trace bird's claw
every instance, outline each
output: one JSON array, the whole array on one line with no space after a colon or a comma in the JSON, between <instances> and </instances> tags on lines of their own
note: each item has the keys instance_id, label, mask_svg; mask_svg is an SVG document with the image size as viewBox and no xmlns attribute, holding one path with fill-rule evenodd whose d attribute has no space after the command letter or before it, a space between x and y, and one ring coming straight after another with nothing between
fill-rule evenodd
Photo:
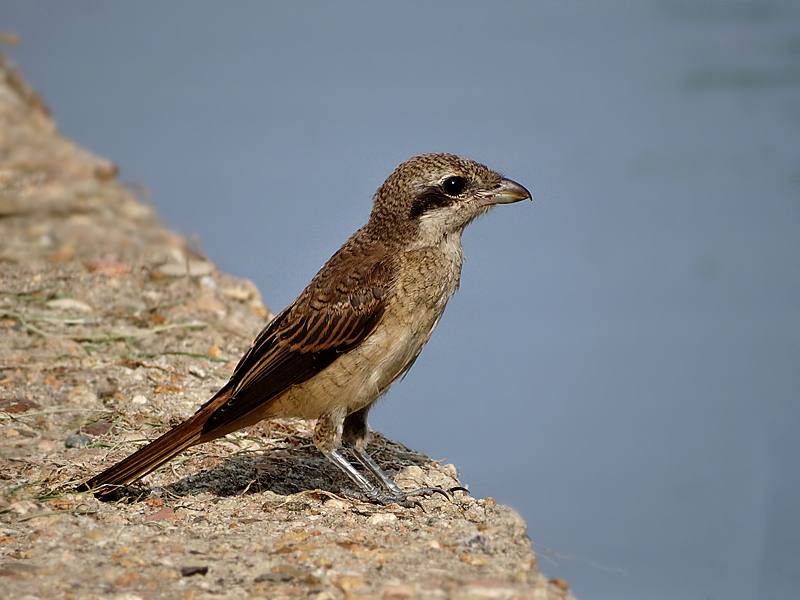
<instances>
[{"instance_id":1,"label":"bird's claw","mask_svg":"<svg viewBox=\"0 0 800 600\"><path fill-rule=\"evenodd\" d=\"M447 500L452 502L453 498L449 492L439 488L424 487L413 490L407 491L402 491L402 496L408 497L421 496L429 496L437 493L443 495Z\"/></svg>"},{"instance_id":2,"label":"bird's claw","mask_svg":"<svg viewBox=\"0 0 800 600\"><path fill-rule=\"evenodd\" d=\"M453 500L451 495L447 491L437 488L423 487L416 489L398 492L386 492L379 490L372 490L368 493L361 491L350 491L348 495L360 500L365 500L375 502L385 506L395 504L408 508L423 508L419 500L408 499L423 496L430 496L434 494L442 494L449 501Z\"/></svg>"}]
</instances>

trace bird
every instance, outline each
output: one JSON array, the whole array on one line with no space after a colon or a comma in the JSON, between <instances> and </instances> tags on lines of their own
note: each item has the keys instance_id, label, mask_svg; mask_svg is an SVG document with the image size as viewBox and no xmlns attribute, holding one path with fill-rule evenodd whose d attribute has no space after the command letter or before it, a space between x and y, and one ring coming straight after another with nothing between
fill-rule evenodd
<instances>
[{"instance_id":1,"label":"bird","mask_svg":"<svg viewBox=\"0 0 800 600\"><path fill-rule=\"evenodd\" d=\"M495 206L533 198L526 188L477 162L448 153L429 153L410 158L396 168L375 193L368 222L354 233L317 273L297 298L265 326L239 361L228 382L192 416L126 458L83 483L78 489L105 500L116 495L116 490L143 477L187 449L268 419L293 417L316 420L312 440L317 449L348 476L359 489L356 494L381 504L414 502L408 499L443 491L433 488L402 491L365 451L370 432L366 416L379 398L412 367L440 320L450 297L458 290L463 261L462 234L468 224ZM344 444L376 481L371 481L339 451Z\"/></svg>"}]
</instances>

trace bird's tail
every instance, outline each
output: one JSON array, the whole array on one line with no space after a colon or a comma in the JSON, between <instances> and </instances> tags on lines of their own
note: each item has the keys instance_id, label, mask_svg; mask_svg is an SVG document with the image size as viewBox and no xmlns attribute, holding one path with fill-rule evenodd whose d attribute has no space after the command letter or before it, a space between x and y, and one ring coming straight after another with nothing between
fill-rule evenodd
<instances>
[{"instance_id":1,"label":"bird's tail","mask_svg":"<svg viewBox=\"0 0 800 600\"><path fill-rule=\"evenodd\" d=\"M202 425L199 428L195 418L190 418L118 463L80 485L76 491L94 493L96 497L101 498L112 495L115 490L140 478L151 472L191 446L197 444L201 434Z\"/></svg>"}]
</instances>

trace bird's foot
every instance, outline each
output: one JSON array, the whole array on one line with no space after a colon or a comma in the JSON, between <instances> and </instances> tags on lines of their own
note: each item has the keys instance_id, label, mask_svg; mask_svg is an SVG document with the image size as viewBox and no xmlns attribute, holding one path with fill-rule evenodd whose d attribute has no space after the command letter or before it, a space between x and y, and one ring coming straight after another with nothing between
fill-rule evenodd
<instances>
[{"instance_id":1,"label":"bird's foot","mask_svg":"<svg viewBox=\"0 0 800 600\"><path fill-rule=\"evenodd\" d=\"M406 497L429 496L436 494L441 494L449 501L453 500L452 496L449 492L439 488L425 487L406 491L402 491L400 495Z\"/></svg>"},{"instance_id":2,"label":"bird's foot","mask_svg":"<svg viewBox=\"0 0 800 600\"><path fill-rule=\"evenodd\" d=\"M360 473L335 449L325 455L355 482L360 490L352 496L385 505L396 504L410 508L422 506L419 501L409 499L441 494L449 501L453 501L453 492L458 491L469 492L466 488L458 486L447 490L427 486L405 491L400 489L397 485L374 461L364 450L353 449L355 456L364 467L374 475L385 489L385 491L368 480Z\"/></svg>"},{"instance_id":3,"label":"bird's foot","mask_svg":"<svg viewBox=\"0 0 800 600\"><path fill-rule=\"evenodd\" d=\"M337 450L325 454L329 459L347 474L360 490L352 495L357 498L379 503L383 505L396 504L411 508L421 506L418 500L408 499L441 494L449 501L454 500L449 492L438 488L426 487L405 491L400 489L378 466L364 451L356 451L356 456L363 465L376 476L379 482L386 488L386 492L368 480L351 465ZM453 488L455 490L464 488Z\"/></svg>"},{"instance_id":4,"label":"bird's foot","mask_svg":"<svg viewBox=\"0 0 800 600\"><path fill-rule=\"evenodd\" d=\"M441 494L450 501L453 499L447 491L437 488L426 487L405 491L394 491L386 492L374 487L368 490L363 488L358 491L349 490L348 495L360 500L374 502L385 506L396 504L408 508L420 508L424 509L419 501L411 498L430 496L436 494Z\"/></svg>"}]
</instances>

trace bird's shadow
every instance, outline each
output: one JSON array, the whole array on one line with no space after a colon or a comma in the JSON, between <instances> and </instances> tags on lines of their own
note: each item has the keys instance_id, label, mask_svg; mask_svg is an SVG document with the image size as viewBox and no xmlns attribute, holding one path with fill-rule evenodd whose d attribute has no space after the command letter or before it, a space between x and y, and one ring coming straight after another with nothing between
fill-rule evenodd
<instances>
[{"instance_id":1,"label":"bird's shadow","mask_svg":"<svg viewBox=\"0 0 800 600\"><path fill-rule=\"evenodd\" d=\"M309 490L322 489L337 493L348 488L348 480L311 444L269 450L255 453L233 455L224 459L211 469L202 469L163 488L167 494L180 497L208 493L223 497L270 491L282 495L289 495Z\"/></svg>"},{"instance_id":2,"label":"bird's shadow","mask_svg":"<svg viewBox=\"0 0 800 600\"><path fill-rule=\"evenodd\" d=\"M267 491L286 496L306 491L323 490L339 495L349 496L358 495L352 481L326 458L313 444L309 438L287 437L282 445L256 452L236 453L213 461L215 465L205 468L201 468L192 474L157 489L165 496L176 497L188 497L208 493L221 497L262 493ZM385 438L379 432L374 432L366 449L383 470L392 476L411 465L426 466L432 462L432 458ZM116 500L124 498L135 502L152 493L152 489L137 484L120 489ZM350 458L348 449L342 449L343 454ZM353 464L363 472L357 461L351 460Z\"/></svg>"}]
</instances>

